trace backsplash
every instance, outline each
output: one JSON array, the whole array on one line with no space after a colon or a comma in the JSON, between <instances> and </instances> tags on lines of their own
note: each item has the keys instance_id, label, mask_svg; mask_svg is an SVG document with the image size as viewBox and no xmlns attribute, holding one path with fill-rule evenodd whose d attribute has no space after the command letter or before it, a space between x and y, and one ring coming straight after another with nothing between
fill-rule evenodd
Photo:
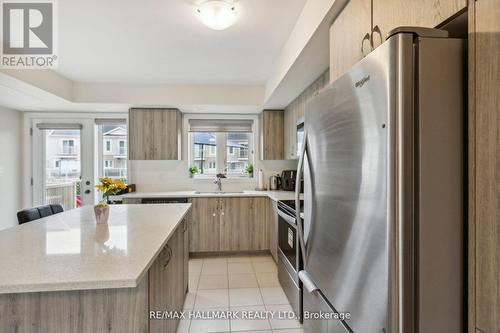
<instances>
[{"instance_id":1,"label":"backsplash","mask_svg":"<svg viewBox=\"0 0 500 333\"><path fill-rule=\"evenodd\" d=\"M137 185L137 191L144 192L177 191L190 190L209 191L216 190L216 186L213 182L212 178L208 179L190 178L187 171L188 167L187 161L130 161L130 172L131 182ZM264 174L267 186L269 177L281 172L282 170L297 169L297 160L284 160L282 161L258 161L255 170L254 178L223 179L223 191L233 191L252 190L256 188L258 184L257 171L262 168Z\"/></svg>"}]
</instances>

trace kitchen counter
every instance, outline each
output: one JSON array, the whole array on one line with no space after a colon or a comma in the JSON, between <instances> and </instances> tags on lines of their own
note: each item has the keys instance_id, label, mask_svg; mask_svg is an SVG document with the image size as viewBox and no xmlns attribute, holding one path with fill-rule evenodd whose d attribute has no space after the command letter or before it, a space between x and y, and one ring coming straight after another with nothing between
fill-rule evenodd
<instances>
[{"instance_id":1,"label":"kitchen counter","mask_svg":"<svg viewBox=\"0 0 500 333\"><path fill-rule=\"evenodd\" d=\"M242 191L241 193L237 192L224 192L219 193L215 192L211 192L197 193L197 191L172 191L170 192L136 192L114 197L112 199L131 199L154 198L180 198L203 197L269 197L272 201L287 200L293 200L295 193L291 191Z\"/></svg>"},{"instance_id":2,"label":"kitchen counter","mask_svg":"<svg viewBox=\"0 0 500 333\"><path fill-rule=\"evenodd\" d=\"M51 291L118 288L135 288L183 219L192 204L172 204L168 205L111 205L108 225L96 225L93 208L89 206L68 211L8 229L0 231L0 294Z\"/></svg>"}]
</instances>

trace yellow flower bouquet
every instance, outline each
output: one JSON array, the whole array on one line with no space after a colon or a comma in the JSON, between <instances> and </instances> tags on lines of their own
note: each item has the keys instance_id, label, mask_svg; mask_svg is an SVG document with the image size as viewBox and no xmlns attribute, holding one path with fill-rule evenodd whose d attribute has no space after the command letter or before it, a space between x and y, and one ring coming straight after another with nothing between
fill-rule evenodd
<instances>
[{"instance_id":1,"label":"yellow flower bouquet","mask_svg":"<svg viewBox=\"0 0 500 333\"><path fill-rule=\"evenodd\" d=\"M106 224L109 216L109 208L107 202L109 196L119 194L122 190L126 189L126 185L122 181L118 179L113 179L106 177L100 179L100 184L96 186L98 191L102 192L103 196L103 200L98 203L94 208L97 224Z\"/></svg>"}]
</instances>

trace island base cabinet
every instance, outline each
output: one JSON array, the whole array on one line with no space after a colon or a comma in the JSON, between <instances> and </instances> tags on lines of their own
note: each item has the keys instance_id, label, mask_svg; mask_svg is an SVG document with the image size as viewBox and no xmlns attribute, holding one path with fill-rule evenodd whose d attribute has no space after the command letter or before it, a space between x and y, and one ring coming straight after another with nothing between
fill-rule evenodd
<instances>
[{"instance_id":1,"label":"island base cabinet","mask_svg":"<svg viewBox=\"0 0 500 333\"><path fill-rule=\"evenodd\" d=\"M185 255L184 251L185 221L183 221L166 245L162 250L149 270L149 312L173 313L180 312L183 308L186 291L184 287L186 277L184 271ZM180 320L175 318L158 318L150 320L150 332L175 333Z\"/></svg>"},{"instance_id":2,"label":"island base cabinet","mask_svg":"<svg viewBox=\"0 0 500 333\"><path fill-rule=\"evenodd\" d=\"M97 290L69 291L4 294L0 295L0 332L34 333L47 332L77 332L81 333L114 332L147 333L149 328L148 297L148 280L147 275L136 288L107 289Z\"/></svg>"},{"instance_id":3,"label":"island base cabinet","mask_svg":"<svg viewBox=\"0 0 500 333\"><path fill-rule=\"evenodd\" d=\"M61 333L72 332L87 333L104 332L143 333L152 332L175 333L180 319L161 318L157 319L150 319L151 312L173 313L182 311L185 298L188 277L185 269L188 253L185 248L186 224L185 219L178 227L165 246L160 252L146 274L135 288L64 291L5 294L0 294L0 332L34 333L47 332Z\"/></svg>"}]
</instances>

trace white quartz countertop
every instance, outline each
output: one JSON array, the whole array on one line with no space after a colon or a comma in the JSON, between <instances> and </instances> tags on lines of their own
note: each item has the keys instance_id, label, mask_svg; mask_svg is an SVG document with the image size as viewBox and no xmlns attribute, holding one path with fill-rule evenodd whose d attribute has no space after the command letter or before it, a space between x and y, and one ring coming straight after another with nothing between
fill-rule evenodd
<instances>
[{"instance_id":1,"label":"white quartz countertop","mask_svg":"<svg viewBox=\"0 0 500 333\"><path fill-rule=\"evenodd\" d=\"M69 211L0 231L0 293L16 293L50 291L119 288L136 287L156 257L178 226L190 208L191 204L177 204L157 205L111 205L108 225L96 225L92 205Z\"/></svg>"},{"instance_id":2,"label":"white quartz countertop","mask_svg":"<svg viewBox=\"0 0 500 333\"><path fill-rule=\"evenodd\" d=\"M285 200L293 200L295 196L295 193L291 191L257 191L247 190L249 191L235 192L227 191L229 192L204 192L200 193L196 191L182 191L160 192L136 192L114 197L115 198L179 198L202 197L268 197L274 201Z\"/></svg>"}]
</instances>

